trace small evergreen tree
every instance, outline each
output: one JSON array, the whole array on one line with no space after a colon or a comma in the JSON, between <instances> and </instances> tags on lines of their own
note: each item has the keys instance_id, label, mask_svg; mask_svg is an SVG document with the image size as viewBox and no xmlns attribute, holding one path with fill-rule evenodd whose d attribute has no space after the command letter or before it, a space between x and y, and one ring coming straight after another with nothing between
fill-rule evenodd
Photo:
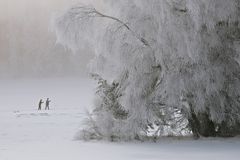
<instances>
[{"instance_id":1,"label":"small evergreen tree","mask_svg":"<svg viewBox=\"0 0 240 160\"><path fill-rule=\"evenodd\" d=\"M119 103L119 99L122 95L121 90L119 83L115 82L114 82L110 84L105 80L103 78L96 74L92 74L93 78L98 81L98 86L96 94L98 95L97 102L95 107L91 114L88 114L88 119L85 121L87 125L88 129L82 131L82 138L87 139L101 139L103 138L108 139L112 141L122 138L121 136L122 136L118 131L118 127L127 119L128 115L128 111L125 110L123 106Z\"/></svg>"}]
</instances>

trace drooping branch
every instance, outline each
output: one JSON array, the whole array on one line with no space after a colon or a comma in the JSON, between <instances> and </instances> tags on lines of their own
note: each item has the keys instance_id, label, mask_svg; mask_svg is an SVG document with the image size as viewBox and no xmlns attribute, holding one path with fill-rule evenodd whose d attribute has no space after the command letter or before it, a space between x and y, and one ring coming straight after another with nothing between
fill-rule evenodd
<instances>
[{"instance_id":1,"label":"drooping branch","mask_svg":"<svg viewBox=\"0 0 240 160\"><path fill-rule=\"evenodd\" d=\"M115 17L104 14L98 11L93 7L83 6L78 6L70 9L69 13L72 18L75 17L76 20L88 19L93 18L97 18L97 17L110 19L117 22L126 28L135 38L141 42L144 46L151 47L148 41L144 38L139 35L133 30L132 30L128 24L119 19Z\"/></svg>"}]
</instances>

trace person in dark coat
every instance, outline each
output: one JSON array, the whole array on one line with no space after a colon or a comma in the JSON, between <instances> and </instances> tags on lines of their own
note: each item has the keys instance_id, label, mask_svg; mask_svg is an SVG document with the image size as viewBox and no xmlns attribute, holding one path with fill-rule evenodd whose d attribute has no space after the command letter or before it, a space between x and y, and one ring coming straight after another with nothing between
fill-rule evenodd
<instances>
[{"instance_id":1,"label":"person in dark coat","mask_svg":"<svg viewBox=\"0 0 240 160\"><path fill-rule=\"evenodd\" d=\"M42 99L40 99L38 107L38 110L41 110L42 106L43 102L44 103Z\"/></svg>"},{"instance_id":2,"label":"person in dark coat","mask_svg":"<svg viewBox=\"0 0 240 160\"><path fill-rule=\"evenodd\" d=\"M48 99L50 98L47 98L46 103L45 110L49 110L49 103L52 102Z\"/></svg>"}]
</instances>

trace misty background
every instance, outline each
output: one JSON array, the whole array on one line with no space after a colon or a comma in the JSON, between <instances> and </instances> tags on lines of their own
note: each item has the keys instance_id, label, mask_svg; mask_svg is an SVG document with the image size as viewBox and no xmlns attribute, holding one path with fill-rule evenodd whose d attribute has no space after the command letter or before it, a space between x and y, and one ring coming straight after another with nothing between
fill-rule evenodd
<instances>
[{"instance_id":1,"label":"misty background","mask_svg":"<svg viewBox=\"0 0 240 160\"><path fill-rule=\"evenodd\" d=\"M38 78L41 77L63 77L69 76L85 77L87 74L87 65L93 56L92 48L88 46L82 46L83 49L74 54L70 50L65 48L59 44L56 44L56 35L51 31L50 26L51 19L54 14L64 11L67 8L77 3L93 3L93 1L85 0L87 1L81 0L43 0L39 1L35 0L0 0L1 9L0 10L0 78L11 78L34 77ZM101 4L99 0L98 3L94 3L94 5L100 6Z\"/></svg>"}]
</instances>

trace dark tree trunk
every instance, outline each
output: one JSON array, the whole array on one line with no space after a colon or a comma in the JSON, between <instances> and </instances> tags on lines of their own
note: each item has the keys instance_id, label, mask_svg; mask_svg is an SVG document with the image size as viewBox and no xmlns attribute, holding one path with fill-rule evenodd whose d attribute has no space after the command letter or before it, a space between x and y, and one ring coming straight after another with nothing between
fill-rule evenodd
<instances>
[{"instance_id":1,"label":"dark tree trunk","mask_svg":"<svg viewBox=\"0 0 240 160\"><path fill-rule=\"evenodd\" d=\"M189 126L192 131L194 138L197 139L200 137L199 133L199 129L200 125L196 115L191 107L190 113L189 120L188 118L189 124Z\"/></svg>"},{"instance_id":2,"label":"dark tree trunk","mask_svg":"<svg viewBox=\"0 0 240 160\"><path fill-rule=\"evenodd\" d=\"M188 120L189 122L189 126L192 131L194 138L199 138L200 136L207 137L215 137L216 135L215 125L213 121L210 119L209 114L205 112L206 113L201 113L195 114L195 112L191 108L190 116Z\"/></svg>"},{"instance_id":3,"label":"dark tree trunk","mask_svg":"<svg viewBox=\"0 0 240 160\"><path fill-rule=\"evenodd\" d=\"M215 125L214 123L210 118L208 113L200 113L199 115L198 113L198 118L200 126L199 127L199 134L204 137L215 137L216 135Z\"/></svg>"}]
</instances>

